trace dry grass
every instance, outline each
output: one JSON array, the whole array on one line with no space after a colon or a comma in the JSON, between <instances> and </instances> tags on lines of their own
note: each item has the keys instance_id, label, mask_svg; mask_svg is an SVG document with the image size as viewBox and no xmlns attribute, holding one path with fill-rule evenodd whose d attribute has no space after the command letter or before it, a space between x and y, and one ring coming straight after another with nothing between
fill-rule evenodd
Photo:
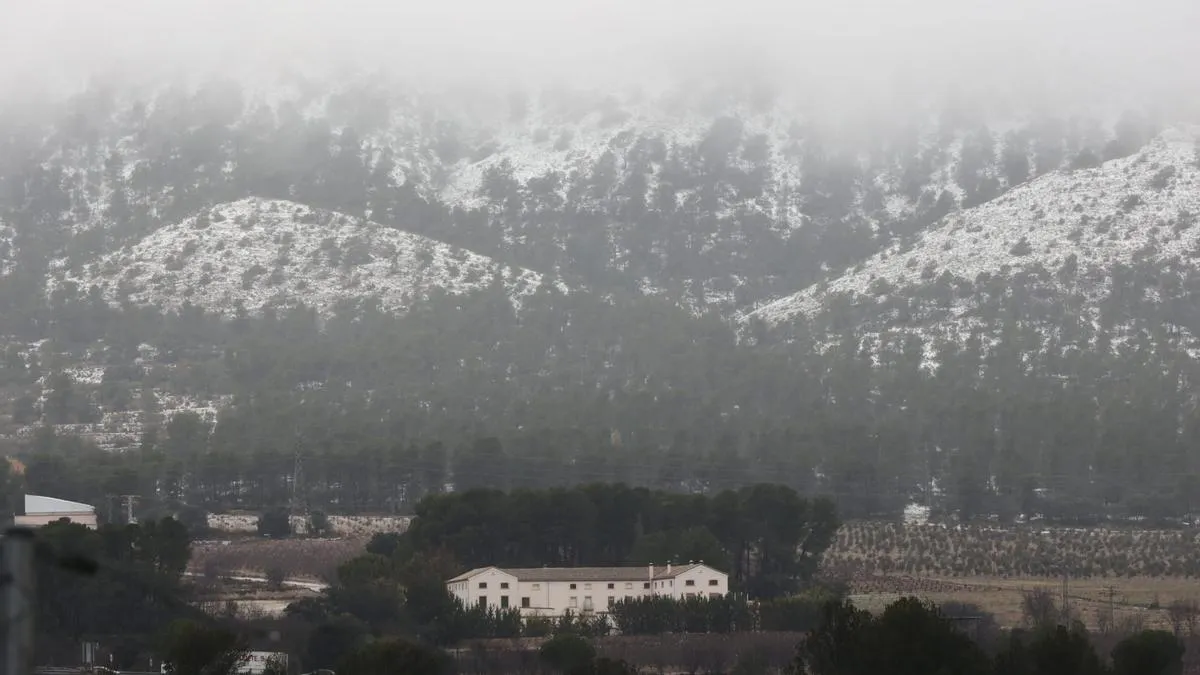
<instances>
[{"instance_id":1,"label":"dry grass","mask_svg":"<svg viewBox=\"0 0 1200 675\"><path fill-rule=\"evenodd\" d=\"M944 579L929 577L882 576L871 579L869 583L852 583L852 600L859 606L874 611L880 610L899 597L911 595L939 604L953 602L973 604L994 615L1001 626L1011 627L1020 626L1024 619L1022 608L1024 594L1028 591L1041 588L1052 593L1056 601L1061 602L1062 580L1046 578L1006 578L984 577ZM1166 609L1173 601L1200 600L1200 583L1179 578L1135 577L1110 580L1096 579L1068 580L1067 595L1071 614L1093 629L1099 628L1102 620L1110 611L1110 589L1112 618L1115 624L1142 622L1149 628L1172 629Z\"/></svg>"},{"instance_id":2,"label":"dry grass","mask_svg":"<svg viewBox=\"0 0 1200 675\"><path fill-rule=\"evenodd\" d=\"M193 544L189 570L197 574L246 574L261 575L272 569L281 570L288 579L324 580L330 578L340 564L364 552L367 538L329 539L268 539L246 538L225 541L197 542Z\"/></svg>"}]
</instances>

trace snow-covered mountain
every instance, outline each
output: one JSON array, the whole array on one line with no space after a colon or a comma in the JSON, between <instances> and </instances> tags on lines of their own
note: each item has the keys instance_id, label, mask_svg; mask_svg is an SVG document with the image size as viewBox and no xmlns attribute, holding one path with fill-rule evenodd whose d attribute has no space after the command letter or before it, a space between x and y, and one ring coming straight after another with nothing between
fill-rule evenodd
<instances>
[{"instance_id":1,"label":"snow-covered mountain","mask_svg":"<svg viewBox=\"0 0 1200 675\"><path fill-rule=\"evenodd\" d=\"M65 258L74 269L218 205L249 198L285 200L379 222L605 292L620 290L658 294L694 311L715 310L727 315L829 278L950 213L985 202L1032 177L1059 169L1088 154L1115 157L1137 150L1157 123L1135 113L1115 119L1107 110L1089 117L974 110L948 103L838 126L815 114L797 97L751 86L612 91L555 88L503 91L436 91L365 76L333 81L286 78L256 88L226 81L149 88L97 87L60 105L9 135L0 152L31 161L4 169L20 200L2 206L22 214L20 234L48 259Z\"/></svg>"},{"instance_id":2,"label":"snow-covered mountain","mask_svg":"<svg viewBox=\"0 0 1200 675\"><path fill-rule=\"evenodd\" d=\"M486 257L400 230L287 201L249 198L204 209L197 215L158 229L133 245L80 264L78 272L62 271L53 286L71 282L83 289L98 287L107 300L176 309L184 302L232 316L239 308L256 313L266 306L286 307L301 302L327 313L341 302L375 299L386 312L402 310L437 288L453 294L485 288L499 279L513 299L534 291L542 282L542 276L529 270L502 265Z\"/></svg>"},{"instance_id":3,"label":"snow-covered mountain","mask_svg":"<svg viewBox=\"0 0 1200 675\"><path fill-rule=\"evenodd\" d=\"M1059 317L1065 312L1096 324L1121 324L1153 312L1179 327L1194 328L1194 301L1187 299L1196 288L1196 261L1200 256L1200 129L1176 127L1161 134L1136 154L1091 167L1061 170L1038 177L985 204L948 216L935 226L896 243L837 278L765 304L743 315L743 320L758 319L771 324L843 311L876 328L940 327L941 332L968 332L999 305L1013 299L1028 316Z\"/></svg>"}]
</instances>

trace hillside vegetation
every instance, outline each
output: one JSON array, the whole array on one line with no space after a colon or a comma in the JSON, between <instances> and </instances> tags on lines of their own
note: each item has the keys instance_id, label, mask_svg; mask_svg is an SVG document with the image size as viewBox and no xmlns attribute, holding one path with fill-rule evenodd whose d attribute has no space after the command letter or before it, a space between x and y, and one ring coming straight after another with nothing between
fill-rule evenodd
<instances>
[{"instance_id":1,"label":"hillside vegetation","mask_svg":"<svg viewBox=\"0 0 1200 675\"><path fill-rule=\"evenodd\" d=\"M110 494L141 494L145 508L264 509L299 500L332 513L407 512L425 494L476 487L518 488L610 481L677 491L710 493L760 482L783 483L806 495L829 495L847 517L897 513L913 499L961 517L1179 518L1200 499L1192 273L1196 179L1194 132L1135 110L1113 120L968 109L950 101L918 116L900 116L868 135L841 133L783 94L748 87L603 95L559 89L465 96L417 90L387 79L355 77L336 82L280 81L278 88L250 90L229 81L145 89L100 85L31 117L10 111L0 118L0 253L7 255L1 292L0 444L25 463L24 488L102 505Z\"/></svg>"}]
</instances>

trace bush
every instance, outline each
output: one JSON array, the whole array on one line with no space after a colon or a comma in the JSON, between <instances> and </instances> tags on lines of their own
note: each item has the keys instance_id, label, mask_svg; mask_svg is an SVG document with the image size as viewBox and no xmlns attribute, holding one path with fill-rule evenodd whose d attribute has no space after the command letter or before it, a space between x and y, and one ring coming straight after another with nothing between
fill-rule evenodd
<instances>
[{"instance_id":1,"label":"bush","mask_svg":"<svg viewBox=\"0 0 1200 675\"><path fill-rule=\"evenodd\" d=\"M283 569L278 567L273 567L266 570L265 574L268 586L272 589L275 590L282 588L283 584L286 579L286 575Z\"/></svg>"},{"instance_id":2,"label":"bush","mask_svg":"<svg viewBox=\"0 0 1200 675\"><path fill-rule=\"evenodd\" d=\"M588 637L606 636L611 630L611 625L608 617L603 615L596 615L588 616L576 614L568 610L551 623L550 633L555 635L564 634L573 634Z\"/></svg>"},{"instance_id":3,"label":"bush","mask_svg":"<svg viewBox=\"0 0 1200 675\"><path fill-rule=\"evenodd\" d=\"M292 528L288 511L285 509L272 509L261 514L258 520L256 528L259 536L279 538L291 536L292 532Z\"/></svg>"},{"instance_id":4,"label":"bush","mask_svg":"<svg viewBox=\"0 0 1200 675\"><path fill-rule=\"evenodd\" d=\"M330 534L332 530L332 526L328 517L323 511L314 511L309 515L308 534L312 536L322 536Z\"/></svg>"},{"instance_id":5,"label":"bush","mask_svg":"<svg viewBox=\"0 0 1200 675\"><path fill-rule=\"evenodd\" d=\"M798 596L765 602L759 605L759 624L762 630L775 631L806 632L820 625L823 615L823 609L828 602L835 602L840 599L836 594L823 591L813 591Z\"/></svg>"},{"instance_id":6,"label":"bush","mask_svg":"<svg viewBox=\"0 0 1200 675\"><path fill-rule=\"evenodd\" d=\"M1166 675L1178 675L1183 672L1183 661L1184 647L1180 640L1169 632L1150 630L1132 635L1117 644L1112 653L1114 675L1139 675L1143 674Z\"/></svg>"},{"instance_id":7,"label":"bush","mask_svg":"<svg viewBox=\"0 0 1200 675\"><path fill-rule=\"evenodd\" d=\"M716 598L687 598L679 601L668 597L649 597L617 602L610 612L611 619L623 635L654 635L668 632L681 633L726 633L743 630L752 630L754 626L753 614L745 600L732 596L724 596Z\"/></svg>"},{"instance_id":8,"label":"bush","mask_svg":"<svg viewBox=\"0 0 1200 675\"><path fill-rule=\"evenodd\" d=\"M371 642L357 649L348 655L339 663L336 672L353 673L357 675L391 675L396 672L414 675L439 675L452 672L452 662L448 655L441 651L421 644L398 638L389 638Z\"/></svg>"},{"instance_id":9,"label":"bush","mask_svg":"<svg viewBox=\"0 0 1200 675\"><path fill-rule=\"evenodd\" d=\"M553 632L554 626L550 619L542 617L531 617L525 620L523 628L523 636L533 638L541 638L550 636Z\"/></svg>"},{"instance_id":10,"label":"bush","mask_svg":"<svg viewBox=\"0 0 1200 675\"><path fill-rule=\"evenodd\" d=\"M596 650L587 639L573 634L562 634L552 638L542 645L539 651L539 658L549 667L561 673L573 673L583 671L589 667L596 658Z\"/></svg>"},{"instance_id":11,"label":"bush","mask_svg":"<svg viewBox=\"0 0 1200 675\"><path fill-rule=\"evenodd\" d=\"M1033 249L1031 245L1027 239L1023 238L1015 244L1009 251L1010 254L1016 256L1025 256L1031 254Z\"/></svg>"}]
</instances>

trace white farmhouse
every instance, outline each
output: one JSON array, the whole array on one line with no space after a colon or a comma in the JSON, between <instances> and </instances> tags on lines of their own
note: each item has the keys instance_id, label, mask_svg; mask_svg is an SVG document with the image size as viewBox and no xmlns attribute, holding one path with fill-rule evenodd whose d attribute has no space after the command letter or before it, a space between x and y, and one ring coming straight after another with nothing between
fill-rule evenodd
<instances>
[{"instance_id":1,"label":"white farmhouse","mask_svg":"<svg viewBox=\"0 0 1200 675\"><path fill-rule=\"evenodd\" d=\"M521 568L500 568L491 566L473 569L447 581L447 590L465 606L481 606L493 608L519 608L523 616L560 616L569 611L577 614L606 613L616 602L651 596L664 596L676 599L691 597L718 597L728 594L728 578L726 574L701 563L691 563L684 565L633 567Z\"/></svg>"}]
</instances>

